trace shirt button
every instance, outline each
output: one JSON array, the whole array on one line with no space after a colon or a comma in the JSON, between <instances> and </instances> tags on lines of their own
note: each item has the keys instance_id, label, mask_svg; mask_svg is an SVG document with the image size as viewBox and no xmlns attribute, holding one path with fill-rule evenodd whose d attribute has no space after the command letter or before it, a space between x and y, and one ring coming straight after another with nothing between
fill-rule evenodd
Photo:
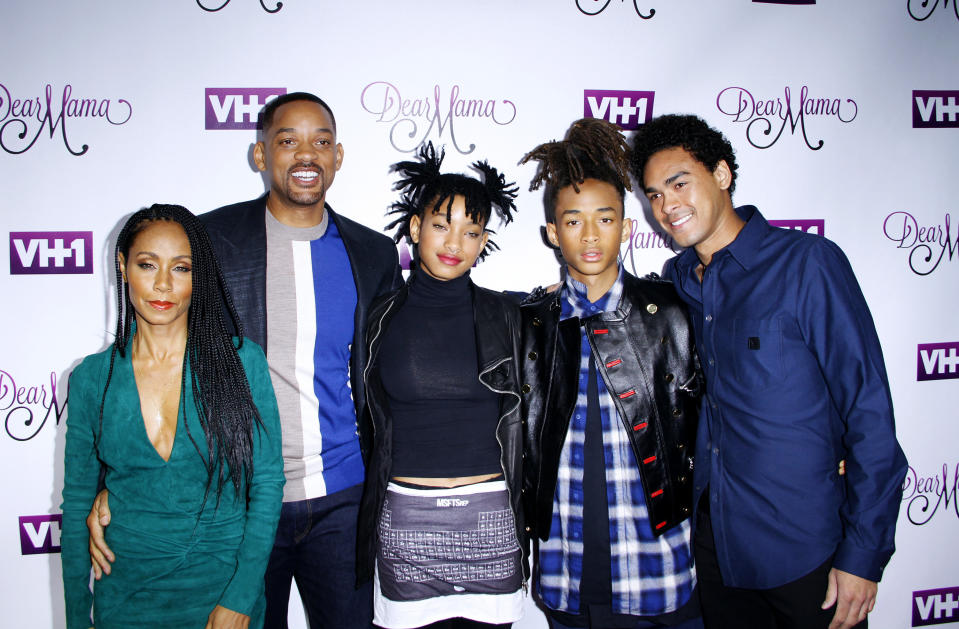
<instances>
[{"instance_id":1,"label":"shirt button","mask_svg":"<svg viewBox=\"0 0 959 629\"><path fill-rule=\"evenodd\" d=\"M716 409L717 407L716 403L714 402L710 402L710 404L711 408Z\"/></svg>"},{"instance_id":2,"label":"shirt button","mask_svg":"<svg viewBox=\"0 0 959 629\"><path fill-rule=\"evenodd\" d=\"M705 319L707 322L711 322L712 320L712 316L711 314L707 314L705 317Z\"/></svg>"},{"instance_id":3,"label":"shirt button","mask_svg":"<svg viewBox=\"0 0 959 629\"><path fill-rule=\"evenodd\" d=\"M713 454L719 455L719 449L718 447L713 449Z\"/></svg>"},{"instance_id":4,"label":"shirt button","mask_svg":"<svg viewBox=\"0 0 959 629\"><path fill-rule=\"evenodd\" d=\"M708 361L708 363L710 366L714 366L714 359L710 358Z\"/></svg>"}]
</instances>

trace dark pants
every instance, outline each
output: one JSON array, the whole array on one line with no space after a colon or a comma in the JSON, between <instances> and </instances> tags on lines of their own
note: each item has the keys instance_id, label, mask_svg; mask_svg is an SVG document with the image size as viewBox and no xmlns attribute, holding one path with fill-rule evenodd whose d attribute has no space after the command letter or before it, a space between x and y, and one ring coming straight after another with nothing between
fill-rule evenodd
<instances>
[{"instance_id":1,"label":"dark pants","mask_svg":"<svg viewBox=\"0 0 959 629\"><path fill-rule=\"evenodd\" d=\"M321 498L283 503L275 541L266 572L265 580L267 604L264 629L286 629L291 583L295 578L311 629L369 629L372 625L372 582L357 589L355 583L356 530L362 485L358 485Z\"/></svg>"},{"instance_id":2,"label":"dark pants","mask_svg":"<svg viewBox=\"0 0 959 629\"><path fill-rule=\"evenodd\" d=\"M668 625L641 620L637 620L637 624L633 625L633 629L703 629L703 620L700 616L695 618L686 620L678 624L672 625ZM549 620L551 629L583 629L562 624L555 618L551 616ZM598 626L593 626L592 629L606 629L606 628ZM746 629L747 625L743 625L740 629Z\"/></svg>"},{"instance_id":3,"label":"dark pants","mask_svg":"<svg viewBox=\"0 0 959 629\"><path fill-rule=\"evenodd\" d=\"M513 623L499 624L490 624L464 618L454 618L440 621L420 628L421 629L509 629Z\"/></svg>"},{"instance_id":4,"label":"dark pants","mask_svg":"<svg viewBox=\"0 0 959 629\"><path fill-rule=\"evenodd\" d=\"M702 500L697 518L694 545L696 565L703 615L707 629L826 629L834 616L835 606L822 611L821 604L825 597L832 562L831 558L810 573L782 586L762 590L728 587L723 584L719 568L709 513ZM867 620L856 625L856 629L867 629Z\"/></svg>"}]
</instances>

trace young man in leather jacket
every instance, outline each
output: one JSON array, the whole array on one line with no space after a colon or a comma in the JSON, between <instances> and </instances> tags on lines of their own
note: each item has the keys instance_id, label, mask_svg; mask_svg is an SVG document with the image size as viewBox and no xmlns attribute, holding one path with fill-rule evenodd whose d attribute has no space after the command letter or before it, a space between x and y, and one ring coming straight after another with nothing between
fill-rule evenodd
<instances>
[{"instance_id":1,"label":"young man in leather jacket","mask_svg":"<svg viewBox=\"0 0 959 629\"><path fill-rule=\"evenodd\" d=\"M563 141L540 145L523 159L541 162L530 189L545 183L546 234L550 243L562 252L567 272L564 284L556 292L536 291L522 305L524 336L523 408L526 419L525 497L528 522L536 544L535 590L554 627L701 627L691 546L692 462L701 382L686 310L671 284L655 277L639 279L625 272L618 260L619 248L630 236L630 223L624 220L624 193L629 188L627 146L618 128L601 120L587 119L574 122Z\"/></svg>"}]
</instances>

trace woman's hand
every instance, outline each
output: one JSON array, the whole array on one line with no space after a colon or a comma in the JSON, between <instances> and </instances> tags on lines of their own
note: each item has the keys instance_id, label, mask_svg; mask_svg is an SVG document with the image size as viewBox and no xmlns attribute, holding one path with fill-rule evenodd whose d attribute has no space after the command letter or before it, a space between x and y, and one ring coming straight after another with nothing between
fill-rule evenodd
<instances>
[{"instance_id":1,"label":"woman's hand","mask_svg":"<svg viewBox=\"0 0 959 629\"><path fill-rule=\"evenodd\" d=\"M250 617L246 615L235 612L219 605L218 604L210 614L205 629L246 629L249 627Z\"/></svg>"},{"instance_id":2,"label":"woman's hand","mask_svg":"<svg viewBox=\"0 0 959 629\"><path fill-rule=\"evenodd\" d=\"M105 541L104 532L111 519L111 515L108 504L108 492L105 488L96 497L86 521L89 532L89 551L95 579L100 580L103 574L109 575L111 571L110 565L115 558Z\"/></svg>"}]
</instances>

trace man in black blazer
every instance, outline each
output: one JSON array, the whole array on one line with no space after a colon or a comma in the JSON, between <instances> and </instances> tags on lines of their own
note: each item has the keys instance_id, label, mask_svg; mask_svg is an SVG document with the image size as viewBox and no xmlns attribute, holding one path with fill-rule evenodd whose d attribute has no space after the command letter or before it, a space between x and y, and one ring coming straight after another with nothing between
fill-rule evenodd
<instances>
[{"instance_id":1,"label":"man in black blazer","mask_svg":"<svg viewBox=\"0 0 959 629\"><path fill-rule=\"evenodd\" d=\"M324 197L343 161L343 146L336 142L336 121L328 105L314 95L298 91L278 97L265 107L261 119L261 135L254 149L254 161L270 182L270 190L260 198L219 208L201 216L214 245L246 337L260 345L266 353L280 411L286 484L277 536L265 577L267 604L265 628L286 627L291 582L295 577L311 628L369 628L372 620L371 584L355 589L355 531L363 478L363 458L369 448L361 444L359 422L365 400L362 375L366 360L362 339L368 306L375 298L401 285L396 248L389 238L332 211ZM102 525L110 521L105 499L99 499L88 521L96 549L91 550L96 568L109 571L109 551L102 539Z\"/></svg>"}]
</instances>

